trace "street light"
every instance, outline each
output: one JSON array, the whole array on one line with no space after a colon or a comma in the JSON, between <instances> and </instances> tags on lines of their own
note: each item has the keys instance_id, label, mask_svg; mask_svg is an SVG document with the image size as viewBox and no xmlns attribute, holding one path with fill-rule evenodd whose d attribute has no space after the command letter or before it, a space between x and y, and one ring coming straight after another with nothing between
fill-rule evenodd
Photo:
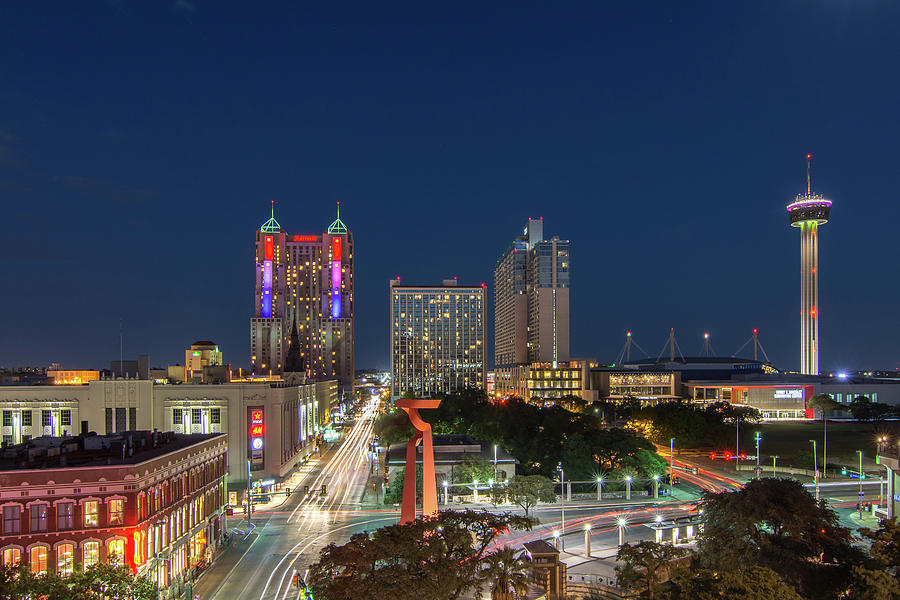
<instances>
[{"instance_id":1,"label":"street light","mask_svg":"<svg viewBox=\"0 0 900 600\"><path fill-rule=\"evenodd\" d=\"M447 480L445 479L442 483L444 490L444 502L445 504L449 504L449 484Z\"/></svg>"},{"instance_id":2,"label":"street light","mask_svg":"<svg viewBox=\"0 0 900 600\"><path fill-rule=\"evenodd\" d=\"M555 542L555 546L558 551L560 548L560 534L559 530L555 530L553 531L553 535Z\"/></svg>"},{"instance_id":3,"label":"street light","mask_svg":"<svg viewBox=\"0 0 900 600\"><path fill-rule=\"evenodd\" d=\"M494 455L493 470L493 475L494 479L497 479L497 466L498 460L497 456L498 446L499 445L495 444L493 446Z\"/></svg>"},{"instance_id":4,"label":"street light","mask_svg":"<svg viewBox=\"0 0 900 600\"><path fill-rule=\"evenodd\" d=\"M858 494L859 518L862 519L862 502L864 497L862 487L862 481L864 477L863 470L863 454L862 449L858 451L859 457L859 492Z\"/></svg>"},{"instance_id":5,"label":"street light","mask_svg":"<svg viewBox=\"0 0 900 600\"><path fill-rule=\"evenodd\" d=\"M565 526L565 487L564 470L560 464L558 465L558 469L561 475L561 492L560 496L561 504L561 525L560 530L564 532ZM563 547L564 550L564 544Z\"/></svg>"},{"instance_id":6,"label":"street light","mask_svg":"<svg viewBox=\"0 0 900 600\"><path fill-rule=\"evenodd\" d=\"M619 530L619 546L624 545L625 541L625 526L627 522L625 518L620 517L617 519L617 523Z\"/></svg>"},{"instance_id":7,"label":"street light","mask_svg":"<svg viewBox=\"0 0 900 600\"><path fill-rule=\"evenodd\" d=\"M597 485L597 499L598 501L602 500L602 486L603 478L601 477L597 477L596 481Z\"/></svg>"},{"instance_id":8,"label":"street light","mask_svg":"<svg viewBox=\"0 0 900 600\"><path fill-rule=\"evenodd\" d=\"M631 483L633 479L631 475L627 475L625 478L626 484L626 500L630 500L631 498Z\"/></svg>"},{"instance_id":9,"label":"street light","mask_svg":"<svg viewBox=\"0 0 900 600\"><path fill-rule=\"evenodd\" d=\"M669 488L670 486L669 494L670 498L674 497L674 441L674 437L670 439L670 481Z\"/></svg>"},{"instance_id":10,"label":"street light","mask_svg":"<svg viewBox=\"0 0 900 600\"><path fill-rule=\"evenodd\" d=\"M654 499L658 499L659 495L659 475L654 475L652 479L653 479L653 489Z\"/></svg>"},{"instance_id":11,"label":"street light","mask_svg":"<svg viewBox=\"0 0 900 600\"><path fill-rule=\"evenodd\" d=\"M818 502L820 498L819 483L818 471L817 464L817 446L815 440L809 440L813 445L814 467L814 478L816 497L816 501Z\"/></svg>"},{"instance_id":12,"label":"street light","mask_svg":"<svg viewBox=\"0 0 900 600\"><path fill-rule=\"evenodd\" d=\"M762 436L758 430L755 435L756 449L756 468L757 478L759 478L761 474L760 459L760 443Z\"/></svg>"}]
</instances>

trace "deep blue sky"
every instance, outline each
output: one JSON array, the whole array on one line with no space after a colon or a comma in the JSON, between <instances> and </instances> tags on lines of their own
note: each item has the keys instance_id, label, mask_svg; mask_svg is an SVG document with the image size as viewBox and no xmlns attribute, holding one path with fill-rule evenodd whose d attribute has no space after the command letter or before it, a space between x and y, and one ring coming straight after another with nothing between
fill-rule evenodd
<instances>
[{"instance_id":1,"label":"deep blue sky","mask_svg":"<svg viewBox=\"0 0 900 600\"><path fill-rule=\"evenodd\" d=\"M183 350L193 339L214 339L234 365L246 365L253 290L252 239L275 198L277 219L292 233L323 231L339 200L356 240L357 367L388 366L387 281L398 274L407 282L430 283L455 275L463 282L490 282L495 259L529 216L544 216L546 232L573 240L572 355L614 360L627 329L655 356L673 325L685 354L700 352L702 331L710 331L715 351L730 355L757 326L772 360L786 368L799 368L799 238L787 223L785 206L805 185L804 155L814 153L813 188L834 200L832 220L820 233L821 366L825 369L900 366L897 171L900 134L900 3L885 0L527 3L301 3L111 0L104 2L17 2L0 8L0 246L4 283L0 297L0 366L61 362L64 367L102 367L118 355L119 317L125 318L127 356L148 352L154 365L183 360Z\"/></svg>"}]
</instances>

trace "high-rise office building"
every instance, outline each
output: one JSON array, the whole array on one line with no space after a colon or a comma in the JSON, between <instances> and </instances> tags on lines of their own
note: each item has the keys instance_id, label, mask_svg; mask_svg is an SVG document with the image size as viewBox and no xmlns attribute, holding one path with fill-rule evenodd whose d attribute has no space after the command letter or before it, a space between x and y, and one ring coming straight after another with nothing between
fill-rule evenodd
<instances>
[{"instance_id":1,"label":"high-rise office building","mask_svg":"<svg viewBox=\"0 0 900 600\"><path fill-rule=\"evenodd\" d=\"M800 229L801 251L801 374L819 375L818 320L818 227L828 221L832 202L820 195L811 193L810 170L811 155L807 154L807 189L805 194L799 194L792 203L787 206L791 226Z\"/></svg>"},{"instance_id":2,"label":"high-rise office building","mask_svg":"<svg viewBox=\"0 0 900 600\"><path fill-rule=\"evenodd\" d=\"M473 287L458 286L455 279L443 281L439 286L405 286L397 279L390 282L392 394L395 398L410 393L417 397L429 397L443 393L451 393L470 388L483 389L485 385L485 311L486 289L484 285Z\"/></svg>"},{"instance_id":3,"label":"high-rise office building","mask_svg":"<svg viewBox=\"0 0 900 600\"><path fill-rule=\"evenodd\" d=\"M354 377L353 244L352 234L340 218L339 205L337 218L323 234L291 235L284 231L275 219L273 204L272 216L256 231L256 258L255 311L250 323L252 372L259 374L292 372L305 374L308 379L338 379L342 387L352 387Z\"/></svg>"},{"instance_id":4,"label":"high-rise office building","mask_svg":"<svg viewBox=\"0 0 900 600\"><path fill-rule=\"evenodd\" d=\"M512 393L516 388L514 379L517 365L540 363L558 364L569 360L569 274L570 268L569 241L554 237L548 240L543 236L543 220L529 218L521 236L514 239L501 256L494 271L495 352L496 387L498 394Z\"/></svg>"}]
</instances>

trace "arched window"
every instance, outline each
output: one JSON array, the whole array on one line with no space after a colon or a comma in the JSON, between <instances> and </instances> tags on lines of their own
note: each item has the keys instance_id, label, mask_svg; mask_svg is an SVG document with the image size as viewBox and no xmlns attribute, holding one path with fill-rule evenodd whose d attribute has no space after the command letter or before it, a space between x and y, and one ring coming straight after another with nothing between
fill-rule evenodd
<instances>
[{"instance_id":1,"label":"arched window","mask_svg":"<svg viewBox=\"0 0 900 600\"><path fill-rule=\"evenodd\" d=\"M107 546L107 564L112 565L124 565L125 549L125 544L124 540L118 539L113 539L108 541Z\"/></svg>"},{"instance_id":2,"label":"arched window","mask_svg":"<svg viewBox=\"0 0 900 600\"><path fill-rule=\"evenodd\" d=\"M15 566L21 563L22 552L20 548L10 547L2 549L2 564L8 566Z\"/></svg>"},{"instance_id":3,"label":"arched window","mask_svg":"<svg viewBox=\"0 0 900 600\"><path fill-rule=\"evenodd\" d=\"M75 549L74 544L66 542L58 544L56 547L57 561L57 574L61 576L67 576L72 574L74 566Z\"/></svg>"},{"instance_id":4,"label":"arched window","mask_svg":"<svg viewBox=\"0 0 900 600\"><path fill-rule=\"evenodd\" d=\"M46 546L34 546L29 551L29 565L32 573L36 575L46 574L47 570L47 560L48 550Z\"/></svg>"},{"instance_id":5,"label":"arched window","mask_svg":"<svg viewBox=\"0 0 900 600\"><path fill-rule=\"evenodd\" d=\"M85 569L99 563L99 542L95 541L88 541L83 543L83 564Z\"/></svg>"}]
</instances>

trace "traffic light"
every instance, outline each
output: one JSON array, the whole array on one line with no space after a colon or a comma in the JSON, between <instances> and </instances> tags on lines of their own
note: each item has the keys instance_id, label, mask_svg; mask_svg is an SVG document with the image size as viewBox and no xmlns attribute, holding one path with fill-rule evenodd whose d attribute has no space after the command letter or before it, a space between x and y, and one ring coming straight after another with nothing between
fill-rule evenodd
<instances>
[{"instance_id":1,"label":"traffic light","mask_svg":"<svg viewBox=\"0 0 900 600\"><path fill-rule=\"evenodd\" d=\"M846 476L847 474L847 469L846 467L842 467L841 472L842 475Z\"/></svg>"},{"instance_id":2,"label":"traffic light","mask_svg":"<svg viewBox=\"0 0 900 600\"><path fill-rule=\"evenodd\" d=\"M323 483L321 487L321 494L322 496L326 496L327 494L327 489L326 484Z\"/></svg>"},{"instance_id":3,"label":"traffic light","mask_svg":"<svg viewBox=\"0 0 900 600\"><path fill-rule=\"evenodd\" d=\"M295 588L299 588L299 583L300 577L299 573L294 573L292 577L292 586Z\"/></svg>"},{"instance_id":4,"label":"traffic light","mask_svg":"<svg viewBox=\"0 0 900 600\"><path fill-rule=\"evenodd\" d=\"M724 457L726 460L730 460L732 458L732 454L730 452L726 452L724 455Z\"/></svg>"},{"instance_id":5,"label":"traffic light","mask_svg":"<svg viewBox=\"0 0 900 600\"><path fill-rule=\"evenodd\" d=\"M710 459L715 460L717 456L717 453L715 452L710 452Z\"/></svg>"},{"instance_id":6,"label":"traffic light","mask_svg":"<svg viewBox=\"0 0 900 600\"><path fill-rule=\"evenodd\" d=\"M741 453L740 455L740 459L743 460L745 460L747 455L745 453Z\"/></svg>"},{"instance_id":7,"label":"traffic light","mask_svg":"<svg viewBox=\"0 0 900 600\"><path fill-rule=\"evenodd\" d=\"M291 491L289 487L286 487L285 489L285 493L286 497L289 497L291 493Z\"/></svg>"}]
</instances>

